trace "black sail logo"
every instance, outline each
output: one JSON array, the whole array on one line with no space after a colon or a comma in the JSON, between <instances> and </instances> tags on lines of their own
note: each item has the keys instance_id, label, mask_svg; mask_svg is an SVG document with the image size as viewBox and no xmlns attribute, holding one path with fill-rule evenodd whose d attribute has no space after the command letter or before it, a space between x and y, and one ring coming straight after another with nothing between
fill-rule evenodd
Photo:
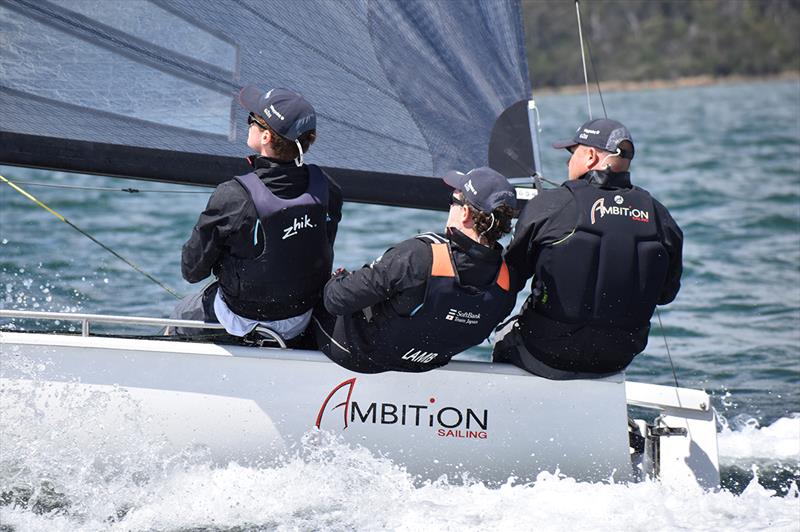
<instances>
[{"instance_id":1,"label":"black sail logo","mask_svg":"<svg viewBox=\"0 0 800 532\"><path fill-rule=\"evenodd\" d=\"M350 409L350 402L356 380L355 377L342 382L332 390L324 401L318 413L315 425L320 429L325 414L336 410L342 408L342 417L343 425L342 430L348 427L348 416ZM336 417L332 415L328 417Z\"/></svg>"}]
</instances>

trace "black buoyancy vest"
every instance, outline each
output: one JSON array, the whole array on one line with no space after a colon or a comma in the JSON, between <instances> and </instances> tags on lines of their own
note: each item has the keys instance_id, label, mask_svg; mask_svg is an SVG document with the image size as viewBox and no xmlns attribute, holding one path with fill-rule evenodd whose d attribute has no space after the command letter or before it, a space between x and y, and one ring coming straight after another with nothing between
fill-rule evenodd
<instances>
[{"instance_id":1,"label":"black buoyancy vest","mask_svg":"<svg viewBox=\"0 0 800 532\"><path fill-rule=\"evenodd\" d=\"M453 262L451 249L443 238L443 242L431 244L433 259L423 303L408 316L401 316L391 311L377 311L369 325L369 335L373 341L374 350L370 358L379 362L383 369L410 372L424 372L447 364L453 356L484 341L500 321L510 312L515 296L509 292L509 275L506 263L502 262L495 280L490 286L479 288L461 285Z\"/></svg>"},{"instance_id":2,"label":"black buoyancy vest","mask_svg":"<svg viewBox=\"0 0 800 532\"><path fill-rule=\"evenodd\" d=\"M599 188L582 179L564 183L575 197L578 219L574 231L571 235L542 249L537 260L533 288L542 292L535 304L536 312L554 320L567 323L578 323L633 330L646 326L652 316L665 280L669 261L667 251L661 242L659 225L653 200L647 191L637 187L625 188Z\"/></svg>"},{"instance_id":3,"label":"black buoyancy vest","mask_svg":"<svg viewBox=\"0 0 800 532\"><path fill-rule=\"evenodd\" d=\"M333 252L327 234L329 182L323 171L315 165L308 165L309 183L306 192L295 198L283 199L274 195L254 172L235 178L246 190L258 213L258 220L253 231L255 246L259 238L263 239L263 252L256 258L242 258L227 254L222 259L219 279L225 301L234 312L252 319L269 320L284 319L301 314L312 308L320 298L325 283L330 277ZM247 309L258 308L258 316L241 314L237 309L237 301L247 301Z\"/></svg>"}]
</instances>

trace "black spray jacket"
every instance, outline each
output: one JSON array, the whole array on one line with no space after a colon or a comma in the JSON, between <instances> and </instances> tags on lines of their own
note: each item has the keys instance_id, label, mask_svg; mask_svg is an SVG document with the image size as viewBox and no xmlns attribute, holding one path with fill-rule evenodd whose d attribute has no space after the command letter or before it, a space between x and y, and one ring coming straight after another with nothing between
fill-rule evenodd
<instances>
[{"instance_id":1,"label":"black spray jacket","mask_svg":"<svg viewBox=\"0 0 800 532\"><path fill-rule=\"evenodd\" d=\"M508 271L501 258L501 246L489 248L479 244L456 230L451 229L449 235L425 234L405 241L390 249L371 265L350 274L335 276L326 286L324 300L327 310L337 316L330 356L336 362L355 371L376 372L389 370L404 371L426 371L446 364L452 356L484 340L498 323L513 308L515 296L509 289Z\"/></svg>"},{"instance_id":2,"label":"black spray jacket","mask_svg":"<svg viewBox=\"0 0 800 532\"><path fill-rule=\"evenodd\" d=\"M601 373L621 370L646 346L652 314L656 305L670 303L679 291L682 268L682 232L665 207L640 188L631 186L628 173L615 173L602 185L589 177L567 182L557 189L543 191L526 205L517 223L514 236L506 254L514 290L520 291L530 277L532 294L525 303L518 324L518 329L528 351L545 364L561 370Z\"/></svg>"},{"instance_id":3,"label":"black spray jacket","mask_svg":"<svg viewBox=\"0 0 800 532\"><path fill-rule=\"evenodd\" d=\"M262 232L256 208L246 188L237 180L233 179L219 185L210 198L182 251L182 274L186 280L193 283L201 281L213 273L218 276L234 274L228 268L223 272L222 264L252 260L264 256L266 238L253 238ZM309 188L309 172L307 166L298 167L292 162L275 161L265 157L250 158L255 173L275 197L283 199L295 199L306 193ZM274 300L265 305L263 301L240 297L236 293L224 293L227 305L238 314L251 319L266 320L281 319L299 314L296 299L289 294L282 300ZM332 257L333 245L341 218L342 196L340 188L333 181L328 180L325 233L329 250L306 249L302 251L313 257L318 255ZM251 286L270 281L259 274L258 278L232 281L228 279L221 279L221 286ZM304 257L283 257L288 265ZM321 296L322 287L321 283L318 289Z\"/></svg>"}]
</instances>

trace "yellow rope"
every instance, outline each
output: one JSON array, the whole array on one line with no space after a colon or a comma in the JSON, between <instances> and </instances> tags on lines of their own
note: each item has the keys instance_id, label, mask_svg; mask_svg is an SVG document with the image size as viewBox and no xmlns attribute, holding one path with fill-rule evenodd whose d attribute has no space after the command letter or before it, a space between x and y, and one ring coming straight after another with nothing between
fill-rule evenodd
<instances>
[{"instance_id":1,"label":"yellow rope","mask_svg":"<svg viewBox=\"0 0 800 532\"><path fill-rule=\"evenodd\" d=\"M126 258L88 233L71 222L63 216L23 189L0 174L0 180L7 184L15 190L71 227L90 239L115 256L127 264L139 273L143 275L161 287L176 298L180 299L182 297L172 289L142 269L130 260Z\"/></svg>"}]
</instances>

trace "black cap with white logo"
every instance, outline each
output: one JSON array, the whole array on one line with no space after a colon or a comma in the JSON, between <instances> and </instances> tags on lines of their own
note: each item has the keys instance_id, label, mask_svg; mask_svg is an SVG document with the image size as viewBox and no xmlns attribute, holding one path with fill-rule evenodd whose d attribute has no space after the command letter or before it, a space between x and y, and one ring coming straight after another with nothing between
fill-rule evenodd
<instances>
[{"instance_id":1,"label":"black cap with white logo","mask_svg":"<svg viewBox=\"0 0 800 532\"><path fill-rule=\"evenodd\" d=\"M517 203L515 189L503 175L488 167L480 167L470 171L466 174L456 171L447 172L443 178L446 184L462 192L466 202L483 212L489 213L501 206L507 206L516 211Z\"/></svg>"},{"instance_id":2,"label":"black cap with white logo","mask_svg":"<svg viewBox=\"0 0 800 532\"><path fill-rule=\"evenodd\" d=\"M627 159L633 159L634 154L632 137L628 129L622 123L609 119L603 118L588 121L578 128L573 138L561 140L551 144L555 148L560 149L565 148L569 149L577 145L582 145L594 147L610 153L616 152L621 142L626 141L631 142L631 150L621 150L620 157Z\"/></svg>"},{"instance_id":3,"label":"black cap with white logo","mask_svg":"<svg viewBox=\"0 0 800 532\"><path fill-rule=\"evenodd\" d=\"M244 108L265 120L273 130L281 136L294 141L304 133L316 128L316 115L313 106L299 94L284 88L275 88L265 93L259 88L252 86L247 86L242 89L239 96L239 101Z\"/></svg>"}]
</instances>

